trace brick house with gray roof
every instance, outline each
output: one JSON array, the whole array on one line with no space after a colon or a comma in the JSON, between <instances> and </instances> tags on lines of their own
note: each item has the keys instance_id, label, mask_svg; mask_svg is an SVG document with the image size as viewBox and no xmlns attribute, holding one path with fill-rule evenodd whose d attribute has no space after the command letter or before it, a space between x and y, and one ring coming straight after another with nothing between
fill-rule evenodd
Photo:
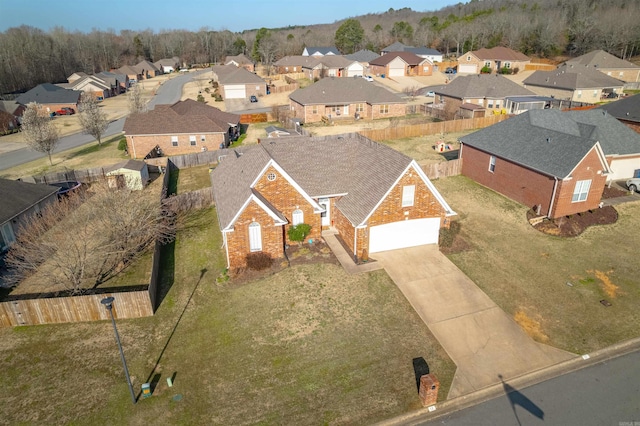
<instances>
[{"instance_id":1,"label":"brick house with gray roof","mask_svg":"<svg viewBox=\"0 0 640 426\"><path fill-rule=\"evenodd\" d=\"M225 60L224 65L233 65L237 67L241 67L245 69L250 72L255 72L255 65L254 61L243 54L233 56L231 55L226 57Z\"/></svg>"},{"instance_id":2,"label":"brick house with gray roof","mask_svg":"<svg viewBox=\"0 0 640 426\"><path fill-rule=\"evenodd\" d=\"M435 94L434 105L443 110L447 119L462 118L464 114L461 109L470 109L469 104L474 105L474 111L480 107L484 110L483 114L474 115L477 117L492 114L502 114L507 112L505 98L516 96L535 96L534 92L523 87L503 76L498 74L480 74L476 75L458 76L448 84L431 89Z\"/></svg>"},{"instance_id":3,"label":"brick house with gray roof","mask_svg":"<svg viewBox=\"0 0 640 426\"><path fill-rule=\"evenodd\" d=\"M368 120L404 116L406 112L406 101L399 96L382 87L371 83L361 78L325 78L305 88L295 90L289 95L291 109L294 116L306 123L319 122L325 117L335 120L356 118Z\"/></svg>"},{"instance_id":4,"label":"brick house with gray roof","mask_svg":"<svg viewBox=\"0 0 640 426\"><path fill-rule=\"evenodd\" d=\"M419 56L411 52L399 51L387 53L369 62L369 69L372 74L380 75L384 74L388 77L405 76L429 76L433 74L434 65L430 60Z\"/></svg>"},{"instance_id":5,"label":"brick house with gray roof","mask_svg":"<svg viewBox=\"0 0 640 426\"><path fill-rule=\"evenodd\" d=\"M524 70L526 65L530 63L530 58L522 53L506 47L500 46L492 48L482 48L475 51L470 51L457 58L458 66L458 73L477 74L481 73L483 68L487 68L492 72L497 72L505 68L513 71Z\"/></svg>"},{"instance_id":6,"label":"brick house with gray roof","mask_svg":"<svg viewBox=\"0 0 640 426\"><path fill-rule=\"evenodd\" d=\"M227 147L239 134L240 115L224 112L219 109L191 99L187 99L170 105L157 105L154 109L144 113L134 114L127 117L123 128L127 142L127 149L131 159L143 159L150 155L155 156L159 150L165 156L193 153Z\"/></svg>"},{"instance_id":7,"label":"brick house with gray roof","mask_svg":"<svg viewBox=\"0 0 640 426\"><path fill-rule=\"evenodd\" d=\"M584 111L563 111L548 109L544 110L531 110L494 125L460 138L461 144L462 174L510 198L536 210L539 214L553 218L579 213L598 208L606 181L631 177L634 169L640 168L640 136L610 115L596 109Z\"/></svg>"},{"instance_id":8,"label":"brick house with gray roof","mask_svg":"<svg viewBox=\"0 0 640 426\"><path fill-rule=\"evenodd\" d=\"M577 64L593 68L606 75L625 82L640 82L640 66L625 60L619 58L603 50L597 50L569 60L565 63L570 64Z\"/></svg>"},{"instance_id":9,"label":"brick house with gray roof","mask_svg":"<svg viewBox=\"0 0 640 426\"><path fill-rule=\"evenodd\" d=\"M211 68L215 79L220 86L220 92L224 99L247 99L251 96L262 96L266 95L267 89L267 82L254 73L248 71L244 68L233 65L218 65Z\"/></svg>"},{"instance_id":10,"label":"brick house with gray roof","mask_svg":"<svg viewBox=\"0 0 640 426\"><path fill-rule=\"evenodd\" d=\"M63 88L50 83L43 83L24 93L16 98L16 102L22 105L26 106L30 103L37 103L42 108L43 112L52 113L61 108L68 107L76 111L80 100L81 92L79 91Z\"/></svg>"},{"instance_id":11,"label":"brick house with gray roof","mask_svg":"<svg viewBox=\"0 0 640 426\"><path fill-rule=\"evenodd\" d=\"M33 215L38 213L48 205L57 200L57 194L60 188L55 186L31 183L0 178L0 198L2 201L0 204L0 252L6 251L9 247L15 241L20 229Z\"/></svg>"},{"instance_id":12,"label":"brick house with gray roof","mask_svg":"<svg viewBox=\"0 0 640 426\"><path fill-rule=\"evenodd\" d=\"M274 258L284 257L285 245L290 244L287 232L290 226L305 222L312 227L307 242L321 238L323 230L335 231L355 259L366 259L377 252L427 244L437 244L440 226L448 226L449 218L455 214L415 161L397 151L356 134L320 138L297 137L282 139L273 139L255 146L228 151L211 174L215 202L229 268L233 270L246 266L246 256L253 252L263 252Z\"/></svg>"},{"instance_id":13,"label":"brick house with gray roof","mask_svg":"<svg viewBox=\"0 0 640 426\"><path fill-rule=\"evenodd\" d=\"M552 97L559 99L595 104L611 94L621 95L623 91L624 82L609 76L591 67L575 63L566 63L551 71L536 71L523 81L524 86L539 95Z\"/></svg>"}]
</instances>

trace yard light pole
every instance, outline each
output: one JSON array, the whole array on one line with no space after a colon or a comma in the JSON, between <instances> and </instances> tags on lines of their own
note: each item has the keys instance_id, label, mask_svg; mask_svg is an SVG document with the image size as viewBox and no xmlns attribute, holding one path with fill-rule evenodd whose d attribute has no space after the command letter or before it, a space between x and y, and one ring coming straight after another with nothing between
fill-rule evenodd
<instances>
[{"instance_id":1,"label":"yard light pole","mask_svg":"<svg viewBox=\"0 0 640 426\"><path fill-rule=\"evenodd\" d=\"M133 404L136 404L136 397L132 385L124 354L123 350L117 329L115 321L112 310L112 306L114 299L113 297L108 297L101 300L101 302L106 308L109 312L113 327L116 340L119 350L124 369L125 374L128 385L130 391Z\"/></svg>"}]
</instances>

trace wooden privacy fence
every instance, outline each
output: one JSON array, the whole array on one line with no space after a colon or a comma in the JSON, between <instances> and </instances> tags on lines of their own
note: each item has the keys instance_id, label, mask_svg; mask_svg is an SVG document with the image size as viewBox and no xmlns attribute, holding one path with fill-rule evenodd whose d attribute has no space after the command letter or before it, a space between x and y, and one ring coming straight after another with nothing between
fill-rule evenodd
<instances>
[{"instance_id":1,"label":"wooden privacy fence","mask_svg":"<svg viewBox=\"0 0 640 426\"><path fill-rule=\"evenodd\" d=\"M254 114L241 114L240 117L240 123L243 124L248 124L266 122L268 121L267 113L256 113Z\"/></svg>"},{"instance_id":2,"label":"wooden privacy fence","mask_svg":"<svg viewBox=\"0 0 640 426\"><path fill-rule=\"evenodd\" d=\"M169 197L164 199L164 204L170 209L175 212L181 212L200 209L210 207L214 203L212 187L209 187L184 193Z\"/></svg>"},{"instance_id":3,"label":"wooden privacy fence","mask_svg":"<svg viewBox=\"0 0 640 426\"><path fill-rule=\"evenodd\" d=\"M297 90L299 87L299 83L294 83L296 84L290 84L278 86L270 86L269 90L271 94L287 92Z\"/></svg>"},{"instance_id":4,"label":"wooden privacy fence","mask_svg":"<svg viewBox=\"0 0 640 426\"><path fill-rule=\"evenodd\" d=\"M358 132L363 136L376 141L407 138L439 134L460 132L487 127L509 118L509 115L495 115L491 116L469 119L453 120L419 124L414 125L391 127L380 129L363 130Z\"/></svg>"},{"instance_id":5,"label":"wooden privacy fence","mask_svg":"<svg viewBox=\"0 0 640 426\"><path fill-rule=\"evenodd\" d=\"M0 326L5 327L27 325L39 325L46 324L103 320L110 319L108 311L100 301L106 297L114 297L113 308L113 314L115 318L134 318L150 316L154 313L148 290L139 290L141 291L118 292L77 296L42 298L19 300L13 300L0 303Z\"/></svg>"},{"instance_id":6,"label":"wooden privacy fence","mask_svg":"<svg viewBox=\"0 0 640 426\"><path fill-rule=\"evenodd\" d=\"M25 177L21 179L24 181L34 183L44 183L44 184L70 181L74 182L91 183L105 178L107 173L104 168L100 167L101 168L96 168L81 170L68 170L61 172L49 173L44 175Z\"/></svg>"},{"instance_id":7,"label":"wooden privacy fence","mask_svg":"<svg viewBox=\"0 0 640 426\"><path fill-rule=\"evenodd\" d=\"M462 159L453 160L437 163L422 165L421 167L429 179L437 179L447 177L460 175L462 166Z\"/></svg>"},{"instance_id":8,"label":"wooden privacy fence","mask_svg":"<svg viewBox=\"0 0 640 426\"><path fill-rule=\"evenodd\" d=\"M523 70L530 71L542 70L545 71L552 71L557 69L557 66L552 64L536 63L528 63L530 64L525 64L525 69Z\"/></svg>"}]
</instances>

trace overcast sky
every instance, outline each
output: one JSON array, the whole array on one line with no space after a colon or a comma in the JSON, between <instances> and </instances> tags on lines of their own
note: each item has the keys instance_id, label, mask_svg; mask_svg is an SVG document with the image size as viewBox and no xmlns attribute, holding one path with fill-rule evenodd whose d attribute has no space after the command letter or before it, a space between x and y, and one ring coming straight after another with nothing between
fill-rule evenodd
<instances>
[{"instance_id":1,"label":"overcast sky","mask_svg":"<svg viewBox=\"0 0 640 426\"><path fill-rule=\"evenodd\" d=\"M0 32L23 24L47 30L60 25L69 31L89 32L93 29L105 30L112 29L118 32L123 29L138 30L150 29L157 33L162 30L181 29L196 31L206 26L211 30L229 30L235 32L263 27L272 28L289 26L331 23L347 18L372 13L386 12L390 8L398 9L409 7L415 11L435 11L445 6L462 2L451 0L351 0L313 0L309 1L291 0L104 0L0 0Z\"/></svg>"}]
</instances>

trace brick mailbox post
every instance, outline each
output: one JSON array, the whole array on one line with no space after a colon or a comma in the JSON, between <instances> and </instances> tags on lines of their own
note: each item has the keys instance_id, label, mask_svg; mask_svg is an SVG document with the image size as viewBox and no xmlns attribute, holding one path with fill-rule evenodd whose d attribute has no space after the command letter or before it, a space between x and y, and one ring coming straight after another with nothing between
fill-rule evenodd
<instances>
[{"instance_id":1,"label":"brick mailbox post","mask_svg":"<svg viewBox=\"0 0 640 426\"><path fill-rule=\"evenodd\" d=\"M439 386L440 384L438 379L432 374L428 374L421 376L420 381L419 396L423 406L428 406L435 405L437 401Z\"/></svg>"}]
</instances>

